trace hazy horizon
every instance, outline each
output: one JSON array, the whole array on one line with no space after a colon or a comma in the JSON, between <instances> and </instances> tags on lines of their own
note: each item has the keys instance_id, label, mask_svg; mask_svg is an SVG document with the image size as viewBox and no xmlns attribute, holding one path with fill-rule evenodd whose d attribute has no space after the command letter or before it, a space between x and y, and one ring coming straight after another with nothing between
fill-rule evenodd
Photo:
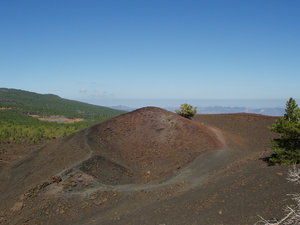
<instances>
[{"instance_id":1,"label":"hazy horizon","mask_svg":"<svg viewBox=\"0 0 300 225\"><path fill-rule=\"evenodd\" d=\"M181 104L186 103L196 106L201 107L235 107L258 108L285 108L285 104L288 99L100 99L102 100L97 99L93 100L81 99L73 99L80 101L92 104L106 106L125 106L134 108L138 108L147 106L168 107L180 107Z\"/></svg>"},{"instance_id":2,"label":"hazy horizon","mask_svg":"<svg viewBox=\"0 0 300 225\"><path fill-rule=\"evenodd\" d=\"M36 92L32 90L16 89L35 93L40 94L51 94L56 95L62 98L73 100L96 105L109 107L114 106L123 106L133 108L139 108L149 106L153 106L165 108L172 107L179 108L181 104L186 103L199 107L229 107L236 108L240 107L256 109L263 108L285 108L285 105L289 98L285 99L203 99L176 99L172 98L168 99L164 98L158 99L145 99L141 98L137 99L113 98L92 98L88 99L68 98L65 97L53 92ZM0 88L17 89L10 87L0 87ZM300 99L294 98L296 102L300 102Z\"/></svg>"}]
</instances>

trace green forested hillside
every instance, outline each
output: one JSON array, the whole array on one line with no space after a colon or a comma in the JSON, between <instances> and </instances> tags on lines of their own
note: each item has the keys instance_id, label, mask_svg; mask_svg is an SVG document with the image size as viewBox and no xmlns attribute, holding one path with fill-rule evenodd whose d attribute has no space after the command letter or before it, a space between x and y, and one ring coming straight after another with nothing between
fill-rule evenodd
<instances>
[{"instance_id":1,"label":"green forested hillside","mask_svg":"<svg viewBox=\"0 0 300 225\"><path fill-rule=\"evenodd\" d=\"M31 92L20 90L12 89L0 88L0 107L10 108L16 111L31 114L35 114L43 116L58 115L65 116L69 118L80 117L87 119L110 118L121 114L123 112L105 107L93 105L76 101L64 99L58 96L50 94L39 94Z\"/></svg>"},{"instance_id":2,"label":"green forested hillside","mask_svg":"<svg viewBox=\"0 0 300 225\"><path fill-rule=\"evenodd\" d=\"M58 96L49 94L44 95L26 91L13 89L0 88L0 144L23 143L35 143L45 139L50 139L67 136L67 135L123 113L122 111L115 110L108 108L70 100L64 99ZM37 118L34 118L29 115L37 115L41 117L58 116L62 116L70 119L73 118L82 118L84 121L66 124L54 122L41 121Z\"/></svg>"}]
</instances>

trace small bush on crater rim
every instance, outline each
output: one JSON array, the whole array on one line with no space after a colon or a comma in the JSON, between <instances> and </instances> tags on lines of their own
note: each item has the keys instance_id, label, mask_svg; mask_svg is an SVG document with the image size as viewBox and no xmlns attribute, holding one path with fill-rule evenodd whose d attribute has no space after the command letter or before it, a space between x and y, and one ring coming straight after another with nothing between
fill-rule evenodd
<instances>
[{"instance_id":1,"label":"small bush on crater rim","mask_svg":"<svg viewBox=\"0 0 300 225\"><path fill-rule=\"evenodd\" d=\"M193 106L185 103L186 104L182 104L180 108L182 109L180 110L176 110L176 113L184 117L189 119L195 115L197 111L196 109L197 109L195 106L193 110Z\"/></svg>"}]
</instances>

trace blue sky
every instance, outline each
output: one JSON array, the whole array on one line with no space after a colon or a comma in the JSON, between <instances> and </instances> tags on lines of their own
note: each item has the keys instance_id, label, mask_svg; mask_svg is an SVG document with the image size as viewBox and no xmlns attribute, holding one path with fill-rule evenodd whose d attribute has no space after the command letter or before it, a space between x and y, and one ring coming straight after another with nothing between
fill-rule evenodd
<instances>
[{"instance_id":1,"label":"blue sky","mask_svg":"<svg viewBox=\"0 0 300 225\"><path fill-rule=\"evenodd\" d=\"M182 1L120 0L50 0L46 1L0 0L0 87L16 88L41 93L53 93L65 98L82 100L99 104L109 104L121 99L286 99L290 97L300 98L300 0L253 0L249 1L237 0Z\"/></svg>"}]
</instances>

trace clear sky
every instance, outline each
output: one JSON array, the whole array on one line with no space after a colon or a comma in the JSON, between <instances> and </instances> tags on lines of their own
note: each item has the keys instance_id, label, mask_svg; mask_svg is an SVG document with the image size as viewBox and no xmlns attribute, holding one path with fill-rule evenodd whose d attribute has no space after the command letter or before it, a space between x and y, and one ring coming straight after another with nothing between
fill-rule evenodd
<instances>
[{"instance_id":1,"label":"clear sky","mask_svg":"<svg viewBox=\"0 0 300 225\"><path fill-rule=\"evenodd\" d=\"M83 99L89 102L99 103L122 99L285 99L289 97L300 98L300 0L208 0L204 1L174 0L137 0L43 0L0 0L0 87L16 88L41 93L52 93L68 99Z\"/></svg>"}]
</instances>

